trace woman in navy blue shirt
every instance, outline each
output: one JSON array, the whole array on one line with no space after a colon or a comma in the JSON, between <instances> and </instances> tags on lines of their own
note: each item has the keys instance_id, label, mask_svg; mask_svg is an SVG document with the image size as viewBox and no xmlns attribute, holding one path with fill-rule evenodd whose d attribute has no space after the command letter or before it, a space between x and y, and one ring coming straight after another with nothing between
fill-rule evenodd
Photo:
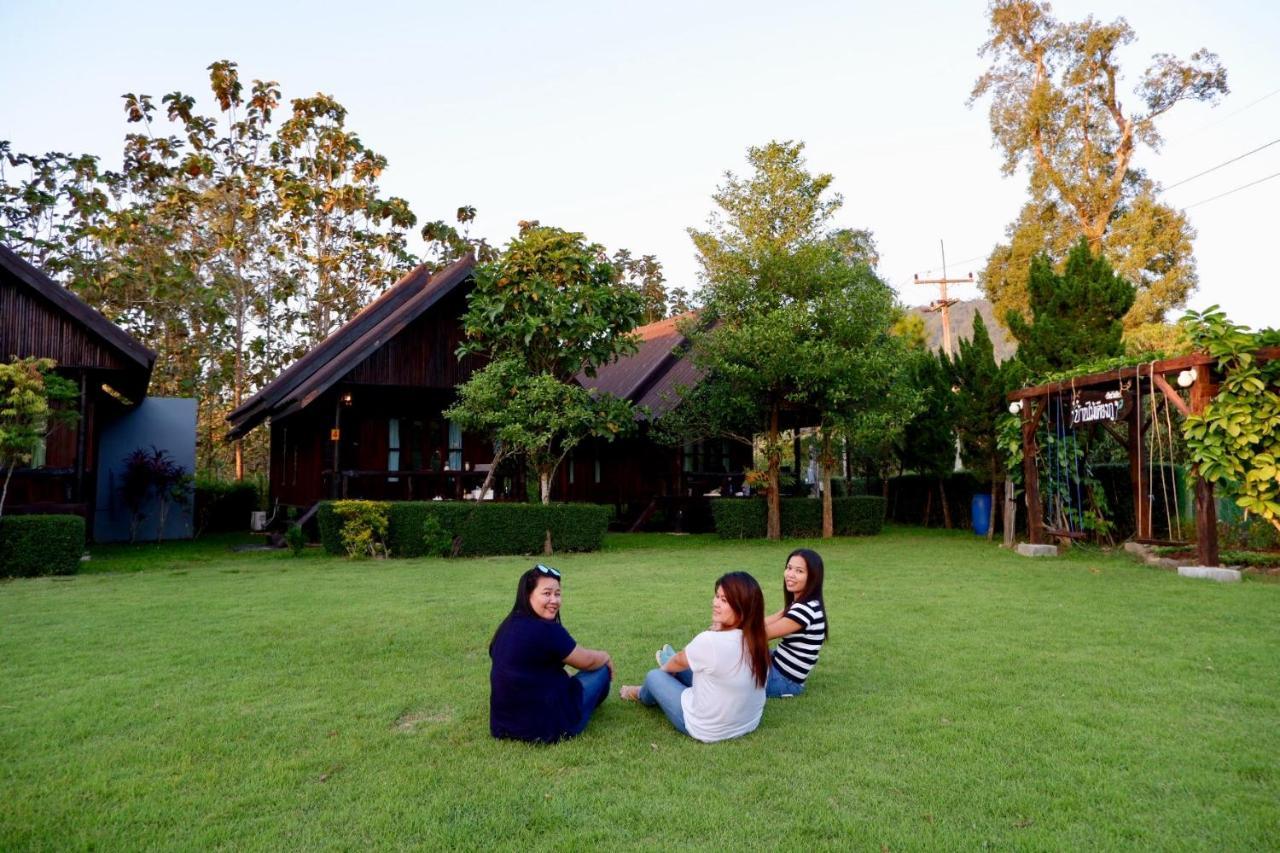
<instances>
[{"instance_id":1,"label":"woman in navy blue shirt","mask_svg":"<svg viewBox=\"0 0 1280 853\"><path fill-rule=\"evenodd\" d=\"M513 609L496 631L489 647L491 662L491 734L495 737L550 743L582 733L593 711L607 696L613 673L613 663L607 652L579 647L560 622L561 591L560 572L539 563L521 576ZM563 667L567 664L580 671L571 678Z\"/></svg>"}]
</instances>

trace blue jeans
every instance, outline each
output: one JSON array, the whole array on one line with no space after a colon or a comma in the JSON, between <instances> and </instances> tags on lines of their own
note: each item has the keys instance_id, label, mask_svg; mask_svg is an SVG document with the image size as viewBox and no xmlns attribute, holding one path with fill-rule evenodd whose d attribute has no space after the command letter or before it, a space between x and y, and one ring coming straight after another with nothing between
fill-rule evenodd
<instances>
[{"instance_id":1,"label":"blue jeans","mask_svg":"<svg viewBox=\"0 0 1280 853\"><path fill-rule=\"evenodd\" d=\"M692 671L687 669L676 673L669 673L657 668L648 672L641 687L638 698L641 703L648 706L658 705L676 730L683 734L689 735L685 725L681 697L684 690L692 685Z\"/></svg>"},{"instance_id":2,"label":"blue jeans","mask_svg":"<svg viewBox=\"0 0 1280 853\"><path fill-rule=\"evenodd\" d=\"M766 683L766 698L774 698L799 695L804 691L805 687L803 683L793 681L781 673L775 664L771 664Z\"/></svg>"},{"instance_id":3,"label":"blue jeans","mask_svg":"<svg viewBox=\"0 0 1280 853\"><path fill-rule=\"evenodd\" d=\"M580 734L585 730L592 714L608 695L611 680L610 669L606 666L595 670L578 672L573 678L579 681L582 686L582 700L580 722L576 726L565 733L565 737L572 737Z\"/></svg>"}]
</instances>

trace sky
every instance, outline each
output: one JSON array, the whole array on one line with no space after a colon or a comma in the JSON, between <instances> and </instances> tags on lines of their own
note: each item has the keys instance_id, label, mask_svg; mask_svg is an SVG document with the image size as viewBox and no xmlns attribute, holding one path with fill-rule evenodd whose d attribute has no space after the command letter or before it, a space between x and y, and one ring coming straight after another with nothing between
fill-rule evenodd
<instances>
[{"instance_id":1,"label":"sky","mask_svg":"<svg viewBox=\"0 0 1280 853\"><path fill-rule=\"evenodd\" d=\"M988 32L983 2L651 2L483 2L282 3L229 0L214 4L0 1L0 135L19 151L92 153L118 168L125 125L121 94L187 92L212 114L206 67L219 58L238 62L243 80L276 79L287 99L323 91L348 108L348 126L389 161L382 188L409 201L420 222L451 218L461 204L479 209L473 233L504 244L523 218L580 231L609 248L659 256L671 286L696 287L697 263L686 228L704 226L725 171L746 172L746 149L773 140L804 140L810 170L831 173L845 202L835 224L872 230L881 252L881 272L907 305L929 303L937 291L911 281L941 274L943 245L951 278L977 273L1026 198L1026 174L1002 177L983 105L966 105L973 83L985 67L977 52ZM1159 153L1141 148L1133 163L1167 186L1280 138L1280 4L1273 0L1070 2L1052 4L1058 19L1126 17L1138 35L1123 55L1128 97L1152 54L1212 49L1227 67L1231 94L1218 105L1179 104L1159 126L1166 140ZM1164 200L1186 209L1195 230L1200 287L1187 304L1198 310L1217 303L1235 320L1252 326L1280 326L1280 276L1272 250L1280 235L1280 176L1220 198L1213 197L1280 172L1280 143L1169 190ZM978 298L977 286L960 285L950 295Z\"/></svg>"}]
</instances>

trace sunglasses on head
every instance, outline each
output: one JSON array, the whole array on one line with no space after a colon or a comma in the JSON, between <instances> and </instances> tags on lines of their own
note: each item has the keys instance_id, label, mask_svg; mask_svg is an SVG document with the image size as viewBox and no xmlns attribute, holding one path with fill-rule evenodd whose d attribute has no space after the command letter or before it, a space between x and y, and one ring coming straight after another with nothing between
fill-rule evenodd
<instances>
[{"instance_id":1,"label":"sunglasses on head","mask_svg":"<svg viewBox=\"0 0 1280 853\"><path fill-rule=\"evenodd\" d=\"M540 563L534 566L534 569L541 574L557 579L561 579L561 573L556 569Z\"/></svg>"}]
</instances>

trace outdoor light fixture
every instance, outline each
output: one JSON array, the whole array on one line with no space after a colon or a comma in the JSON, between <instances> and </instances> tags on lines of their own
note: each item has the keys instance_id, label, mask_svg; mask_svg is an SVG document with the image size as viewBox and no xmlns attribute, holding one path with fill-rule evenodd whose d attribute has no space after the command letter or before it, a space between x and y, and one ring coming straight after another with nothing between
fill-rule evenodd
<instances>
[{"instance_id":1,"label":"outdoor light fixture","mask_svg":"<svg viewBox=\"0 0 1280 853\"><path fill-rule=\"evenodd\" d=\"M1197 380L1197 370L1193 367L1179 373L1177 380L1178 385L1183 388L1188 388Z\"/></svg>"},{"instance_id":2,"label":"outdoor light fixture","mask_svg":"<svg viewBox=\"0 0 1280 853\"><path fill-rule=\"evenodd\" d=\"M1020 413L1022 411L1023 405L1022 401L1014 401L1009 405L1008 409L1010 413L1015 415Z\"/></svg>"},{"instance_id":3,"label":"outdoor light fixture","mask_svg":"<svg viewBox=\"0 0 1280 853\"><path fill-rule=\"evenodd\" d=\"M349 391L341 395L340 399L343 405L348 406L352 405L352 395Z\"/></svg>"}]
</instances>

